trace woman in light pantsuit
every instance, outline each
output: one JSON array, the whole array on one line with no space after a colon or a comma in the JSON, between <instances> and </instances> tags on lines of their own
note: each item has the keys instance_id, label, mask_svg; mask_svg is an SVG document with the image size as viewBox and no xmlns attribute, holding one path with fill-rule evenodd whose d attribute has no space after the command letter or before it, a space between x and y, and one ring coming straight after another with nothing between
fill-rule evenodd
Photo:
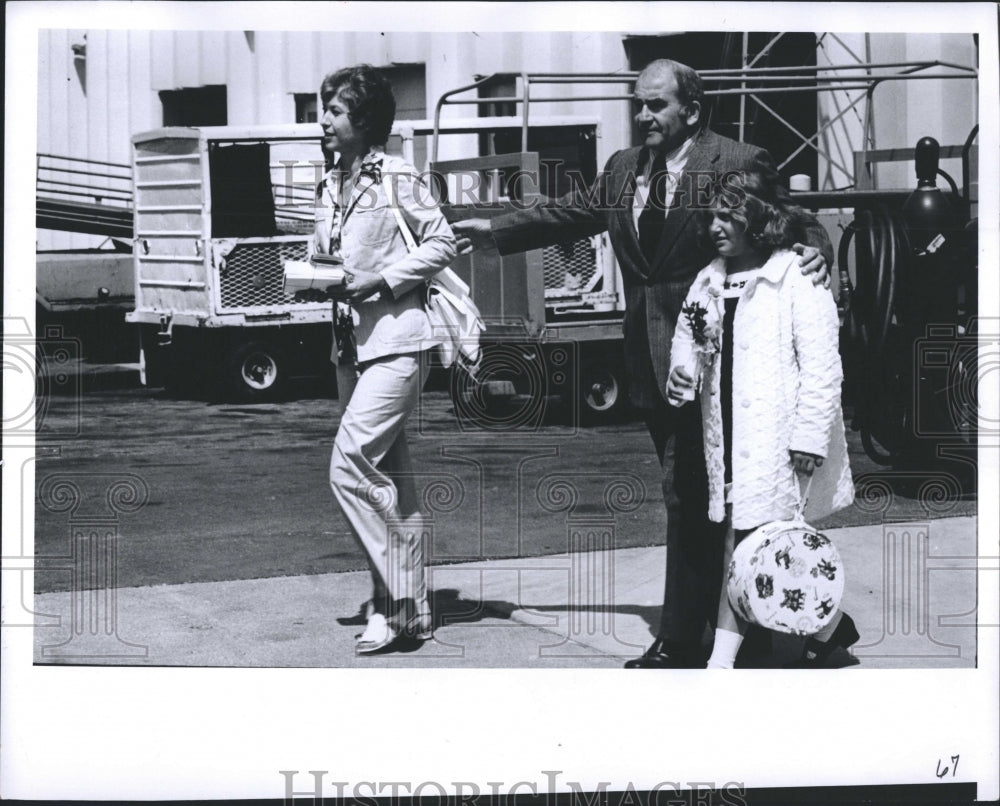
<instances>
[{"instance_id":1,"label":"woman in light pantsuit","mask_svg":"<svg viewBox=\"0 0 1000 806\"><path fill-rule=\"evenodd\" d=\"M407 418L416 405L426 376L426 351L438 344L424 309L425 281L449 264L457 252L452 231L414 168L383 150L394 118L395 103L388 79L367 64L331 72L321 84L323 151L335 160L317 188L314 254L340 255L348 284L326 289L338 303L338 317L347 325L335 328L338 391L343 411L330 465L330 482L335 498L367 556L372 576L372 599L364 605L368 624L356 643L358 653L396 650L404 643L429 639L432 623L424 572L424 531L405 433ZM410 252L389 202L396 203L418 246ZM392 193L386 193L385 177L392 183Z\"/></svg>"}]
</instances>

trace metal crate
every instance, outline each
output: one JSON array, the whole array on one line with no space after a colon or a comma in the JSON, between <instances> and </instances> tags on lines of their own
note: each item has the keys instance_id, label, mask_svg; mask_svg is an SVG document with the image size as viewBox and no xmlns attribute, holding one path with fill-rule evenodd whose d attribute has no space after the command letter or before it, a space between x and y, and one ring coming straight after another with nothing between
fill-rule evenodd
<instances>
[{"instance_id":1,"label":"metal crate","mask_svg":"<svg viewBox=\"0 0 1000 806\"><path fill-rule=\"evenodd\" d=\"M286 261L307 259L308 247L306 241L285 241L265 243L240 243L226 256L225 265L219 270L220 308L227 309L297 304L291 297L286 297L282 291L283 266Z\"/></svg>"}]
</instances>

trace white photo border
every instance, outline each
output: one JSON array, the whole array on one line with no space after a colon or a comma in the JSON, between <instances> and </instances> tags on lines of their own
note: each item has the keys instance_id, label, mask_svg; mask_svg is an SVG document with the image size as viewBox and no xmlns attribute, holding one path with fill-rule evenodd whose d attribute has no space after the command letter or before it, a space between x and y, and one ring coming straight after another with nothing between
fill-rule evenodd
<instances>
[{"instance_id":1,"label":"white photo border","mask_svg":"<svg viewBox=\"0 0 1000 806\"><path fill-rule=\"evenodd\" d=\"M485 793L489 782L502 782L501 795L523 780L545 793L550 771L558 771L556 792L576 781L584 792L599 788L648 790L662 783L740 782L749 787L935 783L937 760L961 754L960 780L978 782L980 799L998 798L998 646L997 501L979 499L979 657L975 670L858 671L791 676L752 670L724 680L693 671L629 676L626 683L616 671L260 669L33 667L31 629L3 628L1 792L5 798L96 799L281 798L286 788L281 771L297 771L295 790L310 789L310 770L327 771L325 781L477 782ZM981 301L994 307L998 299L998 108L996 7L992 4L564 3L434 3L337 3L23 2L7 4L4 316L34 317L32 206L34 175L38 30L43 28L308 29L477 30L756 30L776 23L790 30L980 32L981 266ZM8 532L27 492L19 487L24 447L5 444L3 474L4 558L14 540L31 547L31 536ZM997 490L998 449L982 449L980 488ZM785 727L768 704L788 695L803 705ZM3 585L4 612L21 607L7 598L23 586ZM981 389L981 402L995 412L997 389ZM15 398L16 378L4 377L4 405ZM787 731L789 741L777 746L765 737ZM34 589L29 570L22 589Z\"/></svg>"}]
</instances>

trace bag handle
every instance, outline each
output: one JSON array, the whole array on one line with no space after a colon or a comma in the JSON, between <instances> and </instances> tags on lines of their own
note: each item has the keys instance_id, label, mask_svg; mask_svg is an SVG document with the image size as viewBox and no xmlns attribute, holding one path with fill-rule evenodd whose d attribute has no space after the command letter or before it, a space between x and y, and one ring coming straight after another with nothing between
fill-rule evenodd
<instances>
[{"instance_id":1,"label":"bag handle","mask_svg":"<svg viewBox=\"0 0 1000 806\"><path fill-rule=\"evenodd\" d=\"M804 515L804 511L807 504L810 490L815 476L816 470L814 469L813 473L807 477L803 488L800 481L800 493L799 502L796 509L795 518L796 521L805 522Z\"/></svg>"},{"instance_id":2,"label":"bag handle","mask_svg":"<svg viewBox=\"0 0 1000 806\"><path fill-rule=\"evenodd\" d=\"M382 182L390 208L391 208L409 252L415 250L417 246L414 236L406 222L396 201L393 185L388 174L382 174ZM439 283L449 290L453 295L466 298L466 302L471 305L470 290L467 284L453 271L449 267L445 266L431 278L427 281L429 285L435 282ZM481 318L477 308L475 312L476 317Z\"/></svg>"},{"instance_id":3,"label":"bag handle","mask_svg":"<svg viewBox=\"0 0 1000 806\"><path fill-rule=\"evenodd\" d=\"M412 232L403 217L396 200L395 194L390 175L386 173L382 173L382 182L387 198L390 207L394 215L409 252L413 251L418 247Z\"/></svg>"}]
</instances>

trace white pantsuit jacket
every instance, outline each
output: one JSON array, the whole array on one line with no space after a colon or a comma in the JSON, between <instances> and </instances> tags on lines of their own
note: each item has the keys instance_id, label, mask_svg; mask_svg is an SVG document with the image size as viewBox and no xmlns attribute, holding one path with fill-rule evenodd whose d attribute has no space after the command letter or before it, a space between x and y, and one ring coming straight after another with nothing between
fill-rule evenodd
<instances>
[{"instance_id":1,"label":"white pantsuit jacket","mask_svg":"<svg viewBox=\"0 0 1000 806\"><path fill-rule=\"evenodd\" d=\"M440 337L435 337L424 309L425 282L450 263L457 254L454 236L447 222L414 168L398 157L372 150L363 162L361 174L343 214L340 249L345 269L380 273L391 290L391 295L378 294L354 305L358 361L364 362L388 355L415 352L440 344ZM325 192L332 179L330 173L318 187L313 252L329 254L333 223L333 209ZM409 253L381 181L382 175L388 175L393 182L397 203L419 246Z\"/></svg>"}]
</instances>

